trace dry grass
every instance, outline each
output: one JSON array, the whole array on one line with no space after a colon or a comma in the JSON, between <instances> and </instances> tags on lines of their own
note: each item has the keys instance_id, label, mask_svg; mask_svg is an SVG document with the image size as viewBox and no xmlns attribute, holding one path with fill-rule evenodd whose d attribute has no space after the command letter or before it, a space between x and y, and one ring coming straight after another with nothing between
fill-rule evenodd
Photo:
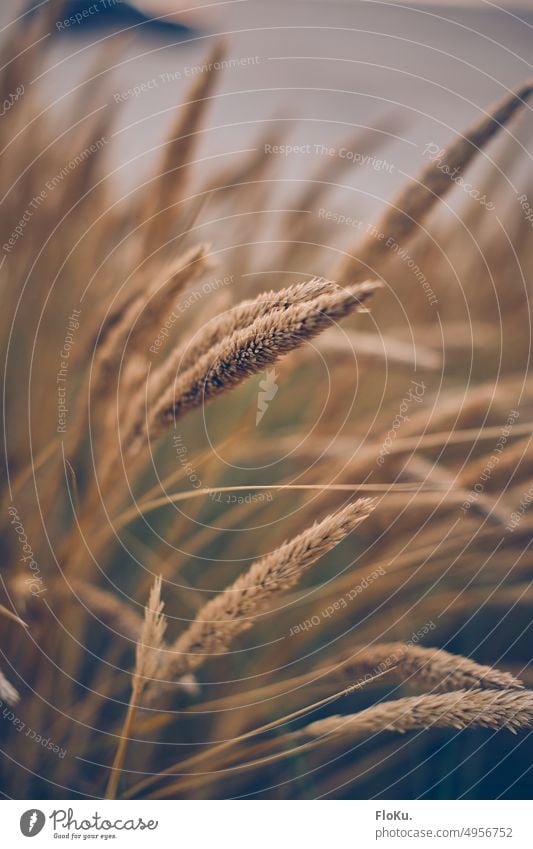
<instances>
[{"instance_id":1,"label":"dry grass","mask_svg":"<svg viewBox=\"0 0 533 849\"><path fill-rule=\"evenodd\" d=\"M403 733L414 730L438 727L459 729L474 727L508 730L515 733L519 730L533 728L533 695L528 692L471 690L438 695L426 695L389 702L384 702L359 713L349 716L332 716L308 725L301 733L307 736L320 737L330 734L352 736L371 734L385 730Z\"/></svg>"},{"instance_id":2,"label":"dry grass","mask_svg":"<svg viewBox=\"0 0 533 849\"><path fill-rule=\"evenodd\" d=\"M193 409L234 388L245 380L277 362L281 357L311 340L334 322L348 315L367 300L379 285L367 282L353 287L325 293L301 303L293 303L284 310L266 308L264 314L252 321L250 325L230 333L175 379L173 379L180 364L171 357L168 364L155 375L151 391L155 398L146 426L151 436L157 437L187 410ZM289 299L296 297L289 292ZM296 294L300 301L300 289Z\"/></svg>"},{"instance_id":3,"label":"dry grass","mask_svg":"<svg viewBox=\"0 0 533 849\"><path fill-rule=\"evenodd\" d=\"M210 655L226 652L237 635L251 627L255 618L270 605L276 595L294 586L314 563L332 549L363 522L369 515L375 504L371 499L360 499L341 510L325 518L255 563L227 589L217 595L199 611L194 623L177 639L172 648L172 655L159 670L161 678L175 678L195 669Z\"/></svg>"},{"instance_id":4,"label":"dry grass","mask_svg":"<svg viewBox=\"0 0 533 849\"><path fill-rule=\"evenodd\" d=\"M447 651L400 643L382 643L357 649L346 660L341 661L343 671L356 679L372 676L379 672L391 670L394 677L405 683L415 683L422 687L439 691L460 690L464 688L511 689L520 689L523 685L511 674L476 663L469 659L452 654Z\"/></svg>"},{"instance_id":5,"label":"dry grass","mask_svg":"<svg viewBox=\"0 0 533 849\"><path fill-rule=\"evenodd\" d=\"M486 115L447 146L439 158L438 164L430 161L414 181L405 187L391 203L389 208L376 225L376 231L383 234L397 244L405 245L412 239L437 202L452 190L457 179L461 178L465 169L488 143L524 105L533 92L533 83L527 82L505 97ZM343 264L339 273L340 279L356 280L362 274L365 278L369 273L375 273L374 269L382 264L384 251L379 239L373 233L360 245L355 248L354 257L349 257Z\"/></svg>"},{"instance_id":6,"label":"dry grass","mask_svg":"<svg viewBox=\"0 0 533 849\"><path fill-rule=\"evenodd\" d=\"M288 798L336 794L357 775L357 793L378 795L394 782L405 798L416 794L411 767L445 772L449 758L472 760L504 796L524 792L507 735L472 738L472 729L524 731L532 726L528 635L531 619L531 443L533 404L528 368L530 283L533 267L530 226L519 207L505 204L509 185L498 169L516 163L532 128L513 125L513 116L526 111L532 85L522 85L445 148L441 164L461 177L499 133L507 138L479 178L480 190L499 202L497 218L469 199L451 216L440 200L458 191L446 170L428 162L385 209L373 233L353 246L350 233L316 215L346 163L321 160L286 211L278 211L276 162L262 147L283 140L288 122L272 123L261 133L257 149L208 170L194 165L219 77L213 70L199 75L178 112L151 176L124 198L110 178L109 145L79 162L25 225L0 267L4 301L0 323L6 408L2 596L0 604L0 697L26 724L67 750L66 758L54 758L3 721L3 791L13 798L100 796L224 798L247 793ZM60 117L36 85L4 115L0 215L5 233L12 233L44 182L93 141L113 132L116 112L98 109L121 45L100 53L95 77ZM61 8L52 2L11 38L0 85L3 97L31 80L48 61L46 34ZM399 120L385 115L373 131L359 132L350 144L377 151ZM406 756L401 743L381 742L377 732L423 731ZM66 390L64 427L58 430L58 384ZM409 265L386 246L387 238L409 250ZM529 190L523 167L512 174L519 193ZM462 730L437 746L434 728ZM429 283L437 304L428 302L415 266ZM460 793L469 791L469 772L458 767ZM220 62L226 47L217 43L206 63ZM341 500L368 488L378 499ZM67 334L71 352L60 364ZM361 736L365 752L349 746ZM214 275L233 281L220 289Z\"/></svg>"},{"instance_id":7,"label":"dry grass","mask_svg":"<svg viewBox=\"0 0 533 849\"><path fill-rule=\"evenodd\" d=\"M0 670L0 699L4 700L8 705L14 706L19 700L19 694Z\"/></svg>"},{"instance_id":8,"label":"dry grass","mask_svg":"<svg viewBox=\"0 0 533 849\"><path fill-rule=\"evenodd\" d=\"M132 692L113 765L106 793L106 798L115 798L121 771L123 767L129 736L132 730L136 712L141 702L142 695L147 685L153 681L159 667L165 632L167 623L162 612L164 605L161 599L161 588L162 580L160 576L154 582L145 611L144 620L136 647L135 667L132 678Z\"/></svg>"}]
</instances>

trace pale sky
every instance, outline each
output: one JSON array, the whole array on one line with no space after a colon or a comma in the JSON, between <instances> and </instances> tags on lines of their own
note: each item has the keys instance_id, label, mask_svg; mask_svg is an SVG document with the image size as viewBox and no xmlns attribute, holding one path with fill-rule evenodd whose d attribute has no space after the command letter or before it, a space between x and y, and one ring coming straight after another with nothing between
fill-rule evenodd
<instances>
[{"instance_id":1,"label":"pale sky","mask_svg":"<svg viewBox=\"0 0 533 849\"><path fill-rule=\"evenodd\" d=\"M327 4L333 2L350 4L363 3L369 5L374 2L378 5L393 3L408 6L459 7L465 8L472 7L490 10L525 11L533 11L532 0L500 0L496 3L489 0L286 0L286 2L311 2ZM207 15L209 11L206 6L210 6L212 12L219 4L221 13L226 5L225 0L216 1L209 4L204 0L128 0L149 15L157 15L185 9L189 10L198 7L198 14ZM242 2L259 3L268 3L272 0L242 0ZM230 1L229 5L235 5Z\"/></svg>"}]
</instances>

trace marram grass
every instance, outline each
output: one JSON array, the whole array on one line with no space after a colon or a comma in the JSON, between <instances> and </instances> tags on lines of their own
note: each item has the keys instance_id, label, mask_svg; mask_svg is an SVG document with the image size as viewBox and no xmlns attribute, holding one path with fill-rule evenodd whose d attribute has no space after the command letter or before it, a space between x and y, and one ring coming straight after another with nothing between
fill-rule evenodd
<instances>
[{"instance_id":1,"label":"marram grass","mask_svg":"<svg viewBox=\"0 0 533 849\"><path fill-rule=\"evenodd\" d=\"M512 749L510 730L526 737L533 715L527 634L531 616L531 442L533 403L528 371L530 282L533 269L530 226L521 209L500 204L506 232L474 201L464 200L456 219L441 203L499 136L501 143L479 179L488 197L502 199L506 188L497 163L513 162L530 128L514 124L529 108L530 82L516 88L412 177L360 240L329 249L342 231L317 214L342 170L340 162L323 163L294 195L289 213L268 212L275 162L264 155L264 143L279 143L285 130L272 121L255 150L205 172L192 164L216 94L217 71L200 74L177 112L154 172L125 200L110 176L109 145L115 114L97 109L107 74L93 78L61 118L50 112L43 91L23 97L2 117L1 214L7 245L1 266L5 471L0 618L0 698L4 704L2 790L8 797L224 797L248 794L286 798L378 794L391 785L404 798L416 792L409 776L431 762L444 772L443 740L476 749L471 758L509 795L504 765ZM47 60L46 34L61 8L51 3L11 36L1 77L2 100L37 75ZM91 151L28 220L27 207L47 178L89 147ZM44 734L67 756L57 757L17 732L17 722ZM102 49L97 67L104 72L118 62L122 45ZM356 134L352 143L379 144L369 129ZM218 63L227 46L217 42L207 63ZM524 169L512 178L527 192ZM457 786L469 792L466 766ZM383 117L380 127L397 126L395 116ZM268 251L259 247L274 230Z\"/></svg>"}]
</instances>

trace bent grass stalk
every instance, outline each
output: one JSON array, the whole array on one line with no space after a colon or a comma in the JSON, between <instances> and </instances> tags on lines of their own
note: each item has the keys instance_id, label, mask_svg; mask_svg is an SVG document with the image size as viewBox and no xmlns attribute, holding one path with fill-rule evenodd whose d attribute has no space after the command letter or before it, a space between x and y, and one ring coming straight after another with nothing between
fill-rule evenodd
<instances>
[{"instance_id":1,"label":"bent grass stalk","mask_svg":"<svg viewBox=\"0 0 533 849\"><path fill-rule=\"evenodd\" d=\"M359 308L382 285L378 282L366 282L344 289L340 287L307 301L291 304L287 309L270 311L267 306L264 314L252 321L249 326L231 333L178 376L180 351L177 356L172 356L153 375L150 390L153 401L146 413L146 421L138 415L124 439L125 453L131 457L136 453L148 437L157 438L181 415L232 389L267 366L275 363L284 355L296 349L319 334L329 326ZM131 404L134 411L145 411L146 402L144 389Z\"/></svg>"},{"instance_id":2,"label":"bent grass stalk","mask_svg":"<svg viewBox=\"0 0 533 849\"><path fill-rule=\"evenodd\" d=\"M254 617L266 609L274 596L296 584L304 573L321 557L333 548L364 521L375 507L375 501L368 499L360 499L325 518L255 563L229 587L206 604L198 613L194 622L174 643L171 655L167 655L159 670L160 679L175 678L192 671L202 664L209 656L226 652L237 635L252 627Z\"/></svg>"},{"instance_id":3,"label":"bent grass stalk","mask_svg":"<svg viewBox=\"0 0 533 849\"><path fill-rule=\"evenodd\" d=\"M247 762L240 762L235 769L242 771L273 763L310 750L331 742L332 736L339 739L370 736L384 731L402 733L418 729L449 728L461 730L471 726L496 730L504 729L516 733L533 727L533 694L529 692L478 690L448 693L443 695L428 695L382 703L355 714L347 716L334 716L319 720L297 731L288 733L275 741L284 748L276 753ZM151 794L146 798L161 798L180 791L187 786L183 779ZM220 770L221 775L229 770Z\"/></svg>"},{"instance_id":4,"label":"bent grass stalk","mask_svg":"<svg viewBox=\"0 0 533 849\"><path fill-rule=\"evenodd\" d=\"M226 751L232 748L237 744L259 735L275 729L324 706L333 702L346 695L355 687L361 689L372 681L377 680L393 671L395 667L391 666L388 670L374 673L371 677L351 685L326 697L285 715L277 719L250 730L232 739L217 744L199 752L187 759L180 761L161 772L147 778L132 787L124 794L124 799L133 796L165 777L172 776L175 770L182 770L219 756ZM186 777L179 789L183 789L188 785ZM190 777L194 779L199 777L195 774Z\"/></svg>"},{"instance_id":5,"label":"bent grass stalk","mask_svg":"<svg viewBox=\"0 0 533 849\"><path fill-rule=\"evenodd\" d=\"M387 254L387 250L383 246L381 234L399 244L405 245L414 235L439 199L445 196L456 185L450 176L450 172L460 174L487 144L526 103L533 91L533 83L526 82L501 100L485 116L459 136L455 137L444 150L440 168L431 160L414 180L402 189L376 224L375 231L378 237L372 234L365 238L360 246L356 245L354 252L343 260L335 275L335 279L356 282L372 273Z\"/></svg>"}]
</instances>

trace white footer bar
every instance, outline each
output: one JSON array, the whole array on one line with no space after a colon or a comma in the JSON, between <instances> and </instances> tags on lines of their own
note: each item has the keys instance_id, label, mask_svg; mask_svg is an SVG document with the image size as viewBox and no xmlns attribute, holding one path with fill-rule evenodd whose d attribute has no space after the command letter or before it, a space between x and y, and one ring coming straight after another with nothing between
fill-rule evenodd
<instances>
[{"instance_id":1,"label":"white footer bar","mask_svg":"<svg viewBox=\"0 0 533 849\"><path fill-rule=\"evenodd\" d=\"M80 845L128 847L186 847L190 849L287 849L299 847L306 849L389 847L408 847L412 849L437 849L441 847L495 847L499 849L529 849L533 846L533 827L530 820L531 803L522 801L315 801L10 801L1 802L1 845L7 847L31 846L35 848L76 844Z\"/></svg>"}]
</instances>

